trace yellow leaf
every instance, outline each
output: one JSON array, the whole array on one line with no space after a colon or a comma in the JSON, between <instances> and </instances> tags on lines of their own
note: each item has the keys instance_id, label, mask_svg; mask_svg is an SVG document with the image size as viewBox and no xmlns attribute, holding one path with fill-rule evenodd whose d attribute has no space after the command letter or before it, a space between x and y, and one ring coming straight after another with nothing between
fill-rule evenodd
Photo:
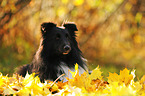
<instances>
[{"instance_id":1,"label":"yellow leaf","mask_svg":"<svg viewBox=\"0 0 145 96\"><path fill-rule=\"evenodd\" d=\"M126 67L123 71L120 71L120 75L119 75L115 73L109 73L108 81L109 83L116 82L121 83L119 84L124 83L127 85L131 83L131 79L132 81L134 77L134 73L130 74L129 75L129 71Z\"/></svg>"},{"instance_id":2,"label":"yellow leaf","mask_svg":"<svg viewBox=\"0 0 145 96\"><path fill-rule=\"evenodd\" d=\"M120 75L119 76L120 82L125 83L127 85L130 83L133 78L133 75L131 74L129 74L129 70L126 68L122 71L120 71Z\"/></svg>"},{"instance_id":3,"label":"yellow leaf","mask_svg":"<svg viewBox=\"0 0 145 96\"><path fill-rule=\"evenodd\" d=\"M32 82L31 86L28 88L31 90L31 94L34 96L41 94L43 94L43 87L40 86L42 85L37 84L39 83Z\"/></svg>"},{"instance_id":4,"label":"yellow leaf","mask_svg":"<svg viewBox=\"0 0 145 96\"><path fill-rule=\"evenodd\" d=\"M140 83L145 84L145 75L141 78Z\"/></svg>"},{"instance_id":5,"label":"yellow leaf","mask_svg":"<svg viewBox=\"0 0 145 96\"><path fill-rule=\"evenodd\" d=\"M51 92L58 91L58 86L55 84L50 88Z\"/></svg>"},{"instance_id":6,"label":"yellow leaf","mask_svg":"<svg viewBox=\"0 0 145 96\"><path fill-rule=\"evenodd\" d=\"M25 85L29 86L29 84L33 82L33 81L39 83L40 83L40 80L38 76L35 77L35 73L31 73L33 74L28 75L30 74L26 74L25 78L23 79L22 83L25 87Z\"/></svg>"},{"instance_id":7,"label":"yellow leaf","mask_svg":"<svg viewBox=\"0 0 145 96\"><path fill-rule=\"evenodd\" d=\"M89 74L86 72L82 73L84 74L79 75L78 65L76 63L75 68L75 72L71 72L73 76L73 79L68 79L68 81L63 83L64 82L57 82L49 81L45 81L45 83L41 83L39 78L37 75L35 78L35 73L31 74L32 75L27 74L25 78L22 77L18 75L13 75L13 77L3 76L0 72L0 94L2 95L27 96L31 95L32 96L49 96L53 95L60 96L66 96L70 95L77 96L84 96L82 95L89 96L97 96L95 95L102 96L145 96L145 75L142 77L140 81L134 81L135 75L135 70L133 70L130 74L130 70L127 69L121 70L119 75L115 73L109 73L108 81L103 81L102 76L102 72L101 72L99 67L93 70L91 74Z\"/></svg>"},{"instance_id":8,"label":"yellow leaf","mask_svg":"<svg viewBox=\"0 0 145 96\"><path fill-rule=\"evenodd\" d=\"M136 96L136 91L134 90L133 89L130 85L128 86L124 85L126 84L121 84L121 85L117 82L112 82L111 85L110 83L108 87L107 85L107 90L110 90L107 92L111 95L108 96Z\"/></svg>"},{"instance_id":9,"label":"yellow leaf","mask_svg":"<svg viewBox=\"0 0 145 96\"><path fill-rule=\"evenodd\" d=\"M79 75L78 64L76 64L75 67L75 72L73 72L69 70L72 75L73 79L69 79L68 82L69 83L74 86L80 87L84 87L85 85L85 80L87 83L88 79L87 78L88 76L86 75L88 74L84 73L80 76ZM86 77L86 76L87 76L87 77Z\"/></svg>"},{"instance_id":10,"label":"yellow leaf","mask_svg":"<svg viewBox=\"0 0 145 96\"><path fill-rule=\"evenodd\" d=\"M102 74L101 76L102 72L100 70L99 65L98 67L94 69L90 75L90 78L91 80L96 79L102 79Z\"/></svg>"},{"instance_id":11,"label":"yellow leaf","mask_svg":"<svg viewBox=\"0 0 145 96\"><path fill-rule=\"evenodd\" d=\"M145 89L145 75L141 78L140 82L143 86L143 89Z\"/></svg>"},{"instance_id":12,"label":"yellow leaf","mask_svg":"<svg viewBox=\"0 0 145 96\"><path fill-rule=\"evenodd\" d=\"M4 80L0 77L0 86L3 85Z\"/></svg>"},{"instance_id":13,"label":"yellow leaf","mask_svg":"<svg viewBox=\"0 0 145 96\"><path fill-rule=\"evenodd\" d=\"M72 75L73 78L75 78L75 76L79 74L78 65L77 63L75 66L75 72L72 72L70 69L69 71Z\"/></svg>"},{"instance_id":14,"label":"yellow leaf","mask_svg":"<svg viewBox=\"0 0 145 96\"><path fill-rule=\"evenodd\" d=\"M70 84L73 86L76 86L83 89L83 92L88 91L88 92L92 92L96 90L97 87L98 89L98 86L102 86L100 85L104 83L100 80L102 82L98 83L98 81L96 84L96 81L93 85L92 80L98 79L102 79L102 75L101 77L102 72L100 71L99 67L98 67L92 71L92 73L90 75L86 72L85 72L79 76L79 73L78 66L76 63L75 68L75 72L72 72L70 71L74 78L73 79L69 79L68 82Z\"/></svg>"},{"instance_id":15,"label":"yellow leaf","mask_svg":"<svg viewBox=\"0 0 145 96\"><path fill-rule=\"evenodd\" d=\"M119 75L116 73L110 73L109 71L109 77L107 77L108 79L109 84L110 83L114 82L118 82L119 80Z\"/></svg>"},{"instance_id":16,"label":"yellow leaf","mask_svg":"<svg viewBox=\"0 0 145 96\"><path fill-rule=\"evenodd\" d=\"M14 93L18 92L14 90L10 87L9 87L5 88L5 90L3 92L4 95L16 94Z\"/></svg>"},{"instance_id":17,"label":"yellow leaf","mask_svg":"<svg viewBox=\"0 0 145 96\"><path fill-rule=\"evenodd\" d=\"M138 82L135 82L131 85L134 90L136 90L136 92L138 92L142 89L142 85Z\"/></svg>"},{"instance_id":18,"label":"yellow leaf","mask_svg":"<svg viewBox=\"0 0 145 96\"><path fill-rule=\"evenodd\" d=\"M22 89L18 91L17 95L20 96L29 96L29 95L31 92L32 91L27 88L26 87L22 88Z\"/></svg>"}]
</instances>

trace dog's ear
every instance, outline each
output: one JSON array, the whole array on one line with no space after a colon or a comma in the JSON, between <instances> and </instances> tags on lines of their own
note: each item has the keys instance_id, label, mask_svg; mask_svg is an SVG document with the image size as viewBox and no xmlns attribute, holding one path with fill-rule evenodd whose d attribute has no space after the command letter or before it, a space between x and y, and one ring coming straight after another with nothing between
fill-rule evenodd
<instances>
[{"instance_id":1,"label":"dog's ear","mask_svg":"<svg viewBox=\"0 0 145 96\"><path fill-rule=\"evenodd\" d=\"M41 30L43 36L47 31L51 30L53 27L56 27L56 24L49 22L47 23L42 23L41 26Z\"/></svg>"},{"instance_id":2,"label":"dog's ear","mask_svg":"<svg viewBox=\"0 0 145 96\"><path fill-rule=\"evenodd\" d=\"M78 30L75 24L73 23L69 23L62 25L64 26L67 31L68 29L69 34L70 32L71 37L75 39L76 35L74 31L78 31Z\"/></svg>"},{"instance_id":3,"label":"dog's ear","mask_svg":"<svg viewBox=\"0 0 145 96\"><path fill-rule=\"evenodd\" d=\"M69 24L64 24L63 26L70 31L70 30L73 31L78 31L78 30L75 24L71 23L67 23Z\"/></svg>"}]
</instances>

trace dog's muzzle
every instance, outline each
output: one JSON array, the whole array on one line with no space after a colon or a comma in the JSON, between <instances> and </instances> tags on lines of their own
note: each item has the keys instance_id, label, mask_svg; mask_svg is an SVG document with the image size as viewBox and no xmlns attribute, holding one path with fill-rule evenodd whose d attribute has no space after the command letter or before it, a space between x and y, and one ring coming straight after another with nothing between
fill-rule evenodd
<instances>
[{"instance_id":1,"label":"dog's muzzle","mask_svg":"<svg viewBox=\"0 0 145 96\"><path fill-rule=\"evenodd\" d=\"M71 50L71 47L69 45L65 45L67 46L64 46L63 51L64 49L63 55L64 55L68 54Z\"/></svg>"}]
</instances>

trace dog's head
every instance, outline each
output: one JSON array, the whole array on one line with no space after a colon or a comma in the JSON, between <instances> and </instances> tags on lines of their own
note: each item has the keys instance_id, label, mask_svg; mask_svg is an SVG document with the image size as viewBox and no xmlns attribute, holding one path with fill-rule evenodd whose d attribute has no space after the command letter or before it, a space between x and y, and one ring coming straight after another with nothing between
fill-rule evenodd
<instances>
[{"instance_id":1,"label":"dog's head","mask_svg":"<svg viewBox=\"0 0 145 96\"><path fill-rule=\"evenodd\" d=\"M56 24L52 23L48 22L50 23L44 23L41 25L41 29L43 41L43 48L46 48L44 49L50 51L50 50L54 53L58 54L62 54L64 55L69 54L72 49L73 46L76 46L76 44L74 44L74 41L76 36L74 31L77 31L77 29L76 25L71 23L65 24L64 23L64 27L56 27Z\"/></svg>"}]
</instances>

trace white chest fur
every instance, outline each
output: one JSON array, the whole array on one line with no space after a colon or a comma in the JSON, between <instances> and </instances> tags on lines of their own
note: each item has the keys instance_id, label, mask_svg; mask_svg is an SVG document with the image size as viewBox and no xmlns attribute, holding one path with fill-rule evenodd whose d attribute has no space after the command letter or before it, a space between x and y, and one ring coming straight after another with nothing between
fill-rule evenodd
<instances>
[{"instance_id":1,"label":"white chest fur","mask_svg":"<svg viewBox=\"0 0 145 96\"><path fill-rule=\"evenodd\" d=\"M64 72L65 75L59 79L64 81L62 82L66 82L67 81L66 77L69 77L67 78L72 79L72 76L70 72L71 71L74 72L75 72L75 68L71 68L71 69L63 62L61 62L60 66L58 68L58 72L57 77L60 77L58 76L63 75L59 72ZM80 66L78 66L79 74L80 75L86 71ZM69 71L69 70L70 70L70 71Z\"/></svg>"}]
</instances>

